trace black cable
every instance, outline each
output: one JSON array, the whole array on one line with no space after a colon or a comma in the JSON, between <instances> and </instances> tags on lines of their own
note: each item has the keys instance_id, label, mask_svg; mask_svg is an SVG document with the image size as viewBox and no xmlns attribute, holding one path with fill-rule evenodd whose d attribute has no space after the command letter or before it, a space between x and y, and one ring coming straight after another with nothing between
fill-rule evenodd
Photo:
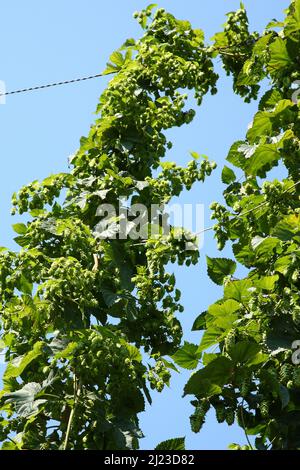
<instances>
[{"instance_id":1,"label":"black cable","mask_svg":"<svg viewBox=\"0 0 300 470\"><path fill-rule=\"evenodd\" d=\"M43 85L16 90L3 93L0 93L0 97L5 96L16 94L24 93L47 88L64 85L82 81L90 80L96 78L103 76L103 74L97 74L91 76L83 77L75 79L64 81Z\"/></svg>"}]
</instances>

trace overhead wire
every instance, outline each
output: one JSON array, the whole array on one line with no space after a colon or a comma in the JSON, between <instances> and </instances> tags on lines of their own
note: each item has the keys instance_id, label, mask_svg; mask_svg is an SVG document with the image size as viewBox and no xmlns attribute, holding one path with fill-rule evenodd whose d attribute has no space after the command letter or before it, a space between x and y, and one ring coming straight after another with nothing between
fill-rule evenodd
<instances>
[{"instance_id":1,"label":"overhead wire","mask_svg":"<svg viewBox=\"0 0 300 470\"><path fill-rule=\"evenodd\" d=\"M26 88L0 93L0 98L6 96L24 93L30 92L43 89L65 85L79 82L84 81L90 80L104 76L105 75L101 73L99 74L92 75L90 76L86 76L74 79L67 80L58 82L50 83L42 85L34 86ZM108 73L105 74L106 75L108 75Z\"/></svg>"}]
</instances>

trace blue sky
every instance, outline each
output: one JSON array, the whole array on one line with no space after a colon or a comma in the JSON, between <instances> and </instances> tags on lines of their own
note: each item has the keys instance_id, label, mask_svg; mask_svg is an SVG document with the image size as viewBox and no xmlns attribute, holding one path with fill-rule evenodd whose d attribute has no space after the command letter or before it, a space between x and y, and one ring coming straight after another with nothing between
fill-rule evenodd
<instances>
[{"instance_id":1,"label":"blue sky","mask_svg":"<svg viewBox=\"0 0 300 470\"><path fill-rule=\"evenodd\" d=\"M101 72L111 52L116 49L129 37L139 37L141 33L140 27L132 17L132 13L150 3L143 0L113 0L109 2L90 0L83 2L71 0L45 2L23 1L4 2L1 9L0 50L1 62L0 77L6 84L7 91ZM106 84L108 79L101 78L95 80L42 91L8 97L5 105L0 105L0 150L1 160L0 183L1 192L0 205L0 246L15 248L11 224L21 220L20 216L10 217L10 199L13 192L32 180L44 178L50 174L67 170L67 157L78 148L80 136L86 135L93 120L97 101ZM210 226L209 205L212 200L221 200L223 186L220 182L220 175L228 149L235 140L244 138L247 127L257 108L257 102L247 105L232 93L231 82L222 72L218 86L219 92L215 97L206 97L192 125L168 132L175 144L168 157L182 164L188 162L190 150L205 154L218 163L218 169L204 185L196 185L193 190L182 195L181 203L205 204L205 225ZM182 389L190 373L184 373L173 378L170 389L154 396L154 405L141 416L140 422L146 437L141 443L142 448L152 448L160 441L172 437L186 435L187 449L226 449L230 442L245 443L245 438L240 428L217 424L211 413L201 433L196 435L191 433L188 418L192 410L188 398L181 399ZM212 284L206 274L205 255L218 256L215 241L209 231L205 237L200 263L197 267L175 269L179 287L182 291L185 311L180 317L185 331L185 339L197 343L201 340L199 333L190 333L194 318L221 295L221 289ZM225 12L239 8L238 0L162 0L157 3L179 18L190 20L195 27L203 29L207 40L220 29L225 19ZM271 18L281 19L289 0L244 0L252 28L261 31ZM229 248L220 256L231 255ZM0 364L0 374L4 369Z\"/></svg>"}]
</instances>

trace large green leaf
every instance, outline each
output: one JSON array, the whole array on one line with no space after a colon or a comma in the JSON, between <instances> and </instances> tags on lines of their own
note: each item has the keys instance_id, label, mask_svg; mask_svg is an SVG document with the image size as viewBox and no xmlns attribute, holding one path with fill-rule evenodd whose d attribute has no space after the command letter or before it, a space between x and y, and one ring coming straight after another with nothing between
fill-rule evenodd
<instances>
[{"instance_id":1,"label":"large green leaf","mask_svg":"<svg viewBox=\"0 0 300 470\"><path fill-rule=\"evenodd\" d=\"M230 352L230 356L232 360L235 364L254 365L265 361L268 357L268 355L261 354L261 346L257 343L246 341L240 341L233 346Z\"/></svg>"},{"instance_id":2,"label":"large green leaf","mask_svg":"<svg viewBox=\"0 0 300 470\"><path fill-rule=\"evenodd\" d=\"M278 245L281 241L277 238L273 237L265 237L265 238L258 236L257 236L252 239L251 244L255 252L256 257L260 261L264 261L268 259L272 256L274 255L274 250Z\"/></svg>"},{"instance_id":3,"label":"large green leaf","mask_svg":"<svg viewBox=\"0 0 300 470\"><path fill-rule=\"evenodd\" d=\"M281 240L284 241L288 241L299 234L300 234L300 218L299 214L293 214L283 218L276 226L274 229L272 234L277 237Z\"/></svg>"},{"instance_id":4,"label":"large green leaf","mask_svg":"<svg viewBox=\"0 0 300 470\"><path fill-rule=\"evenodd\" d=\"M272 131L272 123L271 119L272 115L268 112L263 111L259 111L255 116L254 120L251 127L250 128L247 133L247 138L250 143L255 143L258 137L259 138L264 135L270 135Z\"/></svg>"},{"instance_id":5,"label":"large green leaf","mask_svg":"<svg viewBox=\"0 0 300 470\"><path fill-rule=\"evenodd\" d=\"M236 177L234 171L225 165L222 171L222 175L221 178L223 183L225 184L229 184L234 181L235 181Z\"/></svg>"},{"instance_id":6,"label":"large green leaf","mask_svg":"<svg viewBox=\"0 0 300 470\"><path fill-rule=\"evenodd\" d=\"M44 404L47 400L43 398L40 398L37 396L49 386L51 385L55 378L50 374L48 378L40 384L35 382L28 383L18 390L10 393L6 393L3 397L5 401L14 405L16 413L21 417L28 418L38 413L40 406Z\"/></svg>"},{"instance_id":7,"label":"large green leaf","mask_svg":"<svg viewBox=\"0 0 300 470\"><path fill-rule=\"evenodd\" d=\"M240 305L237 301L232 299L229 299L223 302L213 304L209 307L208 311L212 316L217 317L230 315L240 309Z\"/></svg>"},{"instance_id":8,"label":"large green leaf","mask_svg":"<svg viewBox=\"0 0 300 470\"><path fill-rule=\"evenodd\" d=\"M183 346L172 356L171 357L176 364L183 368L188 369L194 369L196 368L201 357L201 353L198 350L198 346L194 344L185 341Z\"/></svg>"},{"instance_id":9,"label":"large green leaf","mask_svg":"<svg viewBox=\"0 0 300 470\"><path fill-rule=\"evenodd\" d=\"M22 274L19 279L17 286L20 291L25 294L30 295L32 294L33 286L33 285L27 278L24 274Z\"/></svg>"},{"instance_id":10,"label":"large green leaf","mask_svg":"<svg viewBox=\"0 0 300 470\"><path fill-rule=\"evenodd\" d=\"M33 350L24 355L17 357L11 361L10 361L4 374L4 379L8 380L11 378L20 376L27 366L38 357L43 353L43 347L44 343L40 341L35 344Z\"/></svg>"},{"instance_id":11,"label":"large green leaf","mask_svg":"<svg viewBox=\"0 0 300 470\"><path fill-rule=\"evenodd\" d=\"M25 224L21 223L17 223L12 226L14 231L18 234L20 235L24 235L27 231L27 226Z\"/></svg>"},{"instance_id":12,"label":"large green leaf","mask_svg":"<svg viewBox=\"0 0 300 470\"><path fill-rule=\"evenodd\" d=\"M198 350L199 353L209 348L210 347L215 345L219 343L219 342L223 336L223 331L219 328L215 327L211 327L205 331L202 337Z\"/></svg>"},{"instance_id":13,"label":"large green leaf","mask_svg":"<svg viewBox=\"0 0 300 470\"><path fill-rule=\"evenodd\" d=\"M123 55L118 51L116 51L112 53L110 57L110 61L115 65L122 68L124 61Z\"/></svg>"},{"instance_id":14,"label":"large green leaf","mask_svg":"<svg viewBox=\"0 0 300 470\"><path fill-rule=\"evenodd\" d=\"M232 328L234 324L238 317L236 313L240 308L240 304L236 301L232 299L229 299L222 303L218 303L214 304L209 307L208 312L213 318L212 322L214 326L226 331Z\"/></svg>"},{"instance_id":15,"label":"large green leaf","mask_svg":"<svg viewBox=\"0 0 300 470\"><path fill-rule=\"evenodd\" d=\"M205 328L206 322L206 316L207 312L205 311L206 312L202 312L196 319L193 324L192 331L197 331L202 330Z\"/></svg>"},{"instance_id":16,"label":"large green leaf","mask_svg":"<svg viewBox=\"0 0 300 470\"><path fill-rule=\"evenodd\" d=\"M245 280L233 281L231 282L226 285L224 289L224 297L227 299L233 299L239 302L243 303L249 299L252 295L251 290L250 290L253 285L251 281L247 279L243 279Z\"/></svg>"},{"instance_id":17,"label":"large green leaf","mask_svg":"<svg viewBox=\"0 0 300 470\"><path fill-rule=\"evenodd\" d=\"M212 281L219 285L222 285L224 278L229 275L233 275L236 269L236 265L235 261L225 258L211 258L206 256L208 269L207 272Z\"/></svg>"},{"instance_id":18,"label":"large green leaf","mask_svg":"<svg viewBox=\"0 0 300 470\"><path fill-rule=\"evenodd\" d=\"M243 154L239 151L240 147L244 144L244 141L236 141L231 147L226 159L230 163L235 166L243 169L244 167L245 160Z\"/></svg>"},{"instance_id":19,"label":"large green leaf","mask_svg":"<svg viewBox=\"0 0 300 470\"><path fill-rule=\"evenodd\" d=\"M274 270L283 274L286 275L288 271L292 258L291 256L284 256L277 259L274 265Z\"/></svg>"},{"instance_id":20,"label":"large green leaf","mask_svg":"<svg viewBox=\"0 0 300 470\"><path fill-rule=\"evenodd\" d=\"M286 22L286 24L284 30L285 35L291 38L292 40L297 41L300 28L300 0L294 0L294 11L289 16Z\"/></svg>"},{"instance_id":21,"label":"large green leaf","mask_svg":"<svg viewBox=\"0 0 300 470\"><path fill-rule=\"evenodd\" d=\"M279 276L277 275L274 275L270 276L264 276L257 280L254 280L253 284L257 287L263 290L273 291L276 283L278 280Z\"/></svg>"},{"instance_id":22,"label":"large green leaf","mask_svg":"<svg viewBox=\"0 0 300 470\"><path fill-rule=\"evenodd\" d=\"M245 170L248 175L255 176L259 174L260 170L274 166L280 158L280 154L277 149L277 144L264 144L259 146L258 146L254 153L252 157L247 160L245 164Z\"/></svg>"},{"instance_id":23,"label":"large green leaf","mask_svg":"<svg viewBox=\"0 0 300 470\"><path fill-rule=\"evenodd\" d=\"M259 109L260 111L264 111L266 109L273 110L280 100L282 100L282 95L281 93L278 89L274 88L272 89L267 91L263 96L259 104Z\"/></svg>"},{"instance_id":24,"label":"large green leaf","mask_svg":"<svg viewBox=\"0 0 300 470\"><path fill-rule=\"evenodd\" d=\"M269 48L270 52L270 60L268 64L268 68L271 73L275 72L282 69L287 68L293 63L289 56L285 41L281 37L277 37L273 43L271 43Z\"/></svg>"},{"instance_id":25,"label":"large green leaf","mask_svg":"<svg viewBox=\"0 0 300 470\"><path fill-rule=\"evenodd\" d=\"M14 404L16 412L20 417L24 417L28 418L34 415L38 412L40 405L46 403L46 399L36 399L36 395L41 392L42 388L41 384L35 383L28 383L23 386L20 390L4 395L6 401Z\"/></svg>"},{"instance_id":26,"label":"large green leaf","mask_svg":"<svg viewBox=\"0 0 300 470\"><path fill-rule=\"evenodd\" d=\"M187 383L184 389L184 395L193 394L200 397L203 396L207 396L207 393L214 395L219 393L221 389L229 379L232 373L233 369L233 364L231 360L223 356L219 356L208 364L207 366L193 374Z\"/></svg>"},{"instance_id":27,"label":"large green leaf","mask_svg":"<svg viewBox=\"0 0 300 470\"><path fill-rule=\"evenodd\" d=\"M142 356L139 349L135 346L126 342L127 341L122 341L123 345L124 343L129 353L128 357L133 361L141 362L142 360Z\"/></svg>"}]
</instances>

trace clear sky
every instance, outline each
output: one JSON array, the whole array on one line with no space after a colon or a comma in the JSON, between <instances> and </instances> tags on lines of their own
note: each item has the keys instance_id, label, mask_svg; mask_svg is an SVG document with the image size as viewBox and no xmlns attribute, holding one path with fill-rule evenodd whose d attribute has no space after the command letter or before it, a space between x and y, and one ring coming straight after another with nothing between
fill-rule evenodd
<instances>
[{"instance_id":1,"label":"clear sky","mask_svg":"<svg viewBox=\"0 0 300 470\"><path fill-rule=\"evenodd\" d=\"M109 2L96 0L54 0L47 2L13 0L1 4L0 53L1 60L0 79L6 82L6 91L26 87L99 73L104 69L107 57L129 37L139 38L141 32L140 27L132 17L132 13L150 3L144 0L113 0ZM87 134L99 96L108 80L101 78L94 80L57 88L8 97L5 105L0 105L0 194L0 246L15 248L11 224L21 220L20 216L10 217L10 198L13 192L34 179L42 179L50 174L67 170L67 157L78 148L80 136ZM198 184L192 191L184 193L181 198L182 203L201 203L205 205L206 226L212 225L209 219L209 203L214 200L221 200L223 186L220 182L220 173L230 145L236 140L244 138L247 126L257 108L257 102L247 105L232 93L231 80L222 74L218 87L219 93L213 97L206 97L192 125L169 132L175 144L169 158L183 164L189 160L189 151L193 150L207 155L218 163L218 169L205 185ZM154 396L154 405L141 415L140 423L146 436L141 443L142 448L152 449L159 441L173 437L186 435L187 449L226 449L230 442L246 443L241 429L218 424L211 413L200 434L192 434L188 418L192 411L189 398L181 399L183 386L190 373L182 373L181 377L174 377L170 389ZM210 232L205 237L199 266L190 268L175 268L179 287L182 291L185 311L180 317L185 330L185 339L198 344L201 334L189 332L197 315L220 296L222 290L211 283L206 274L205 255L218 256L216 244ZM159 6L164 7L180 19L189 19L195 27L204 29L207 40L220 29L225 19L225 12L239 8L239 0L158 0ZM252 28L261 31L272 18L281 19L290 0L244 0ZM230 255L229 249L220 256ZM0 374L4 369L0 364Z\"/></svg>"}]
</instances>

